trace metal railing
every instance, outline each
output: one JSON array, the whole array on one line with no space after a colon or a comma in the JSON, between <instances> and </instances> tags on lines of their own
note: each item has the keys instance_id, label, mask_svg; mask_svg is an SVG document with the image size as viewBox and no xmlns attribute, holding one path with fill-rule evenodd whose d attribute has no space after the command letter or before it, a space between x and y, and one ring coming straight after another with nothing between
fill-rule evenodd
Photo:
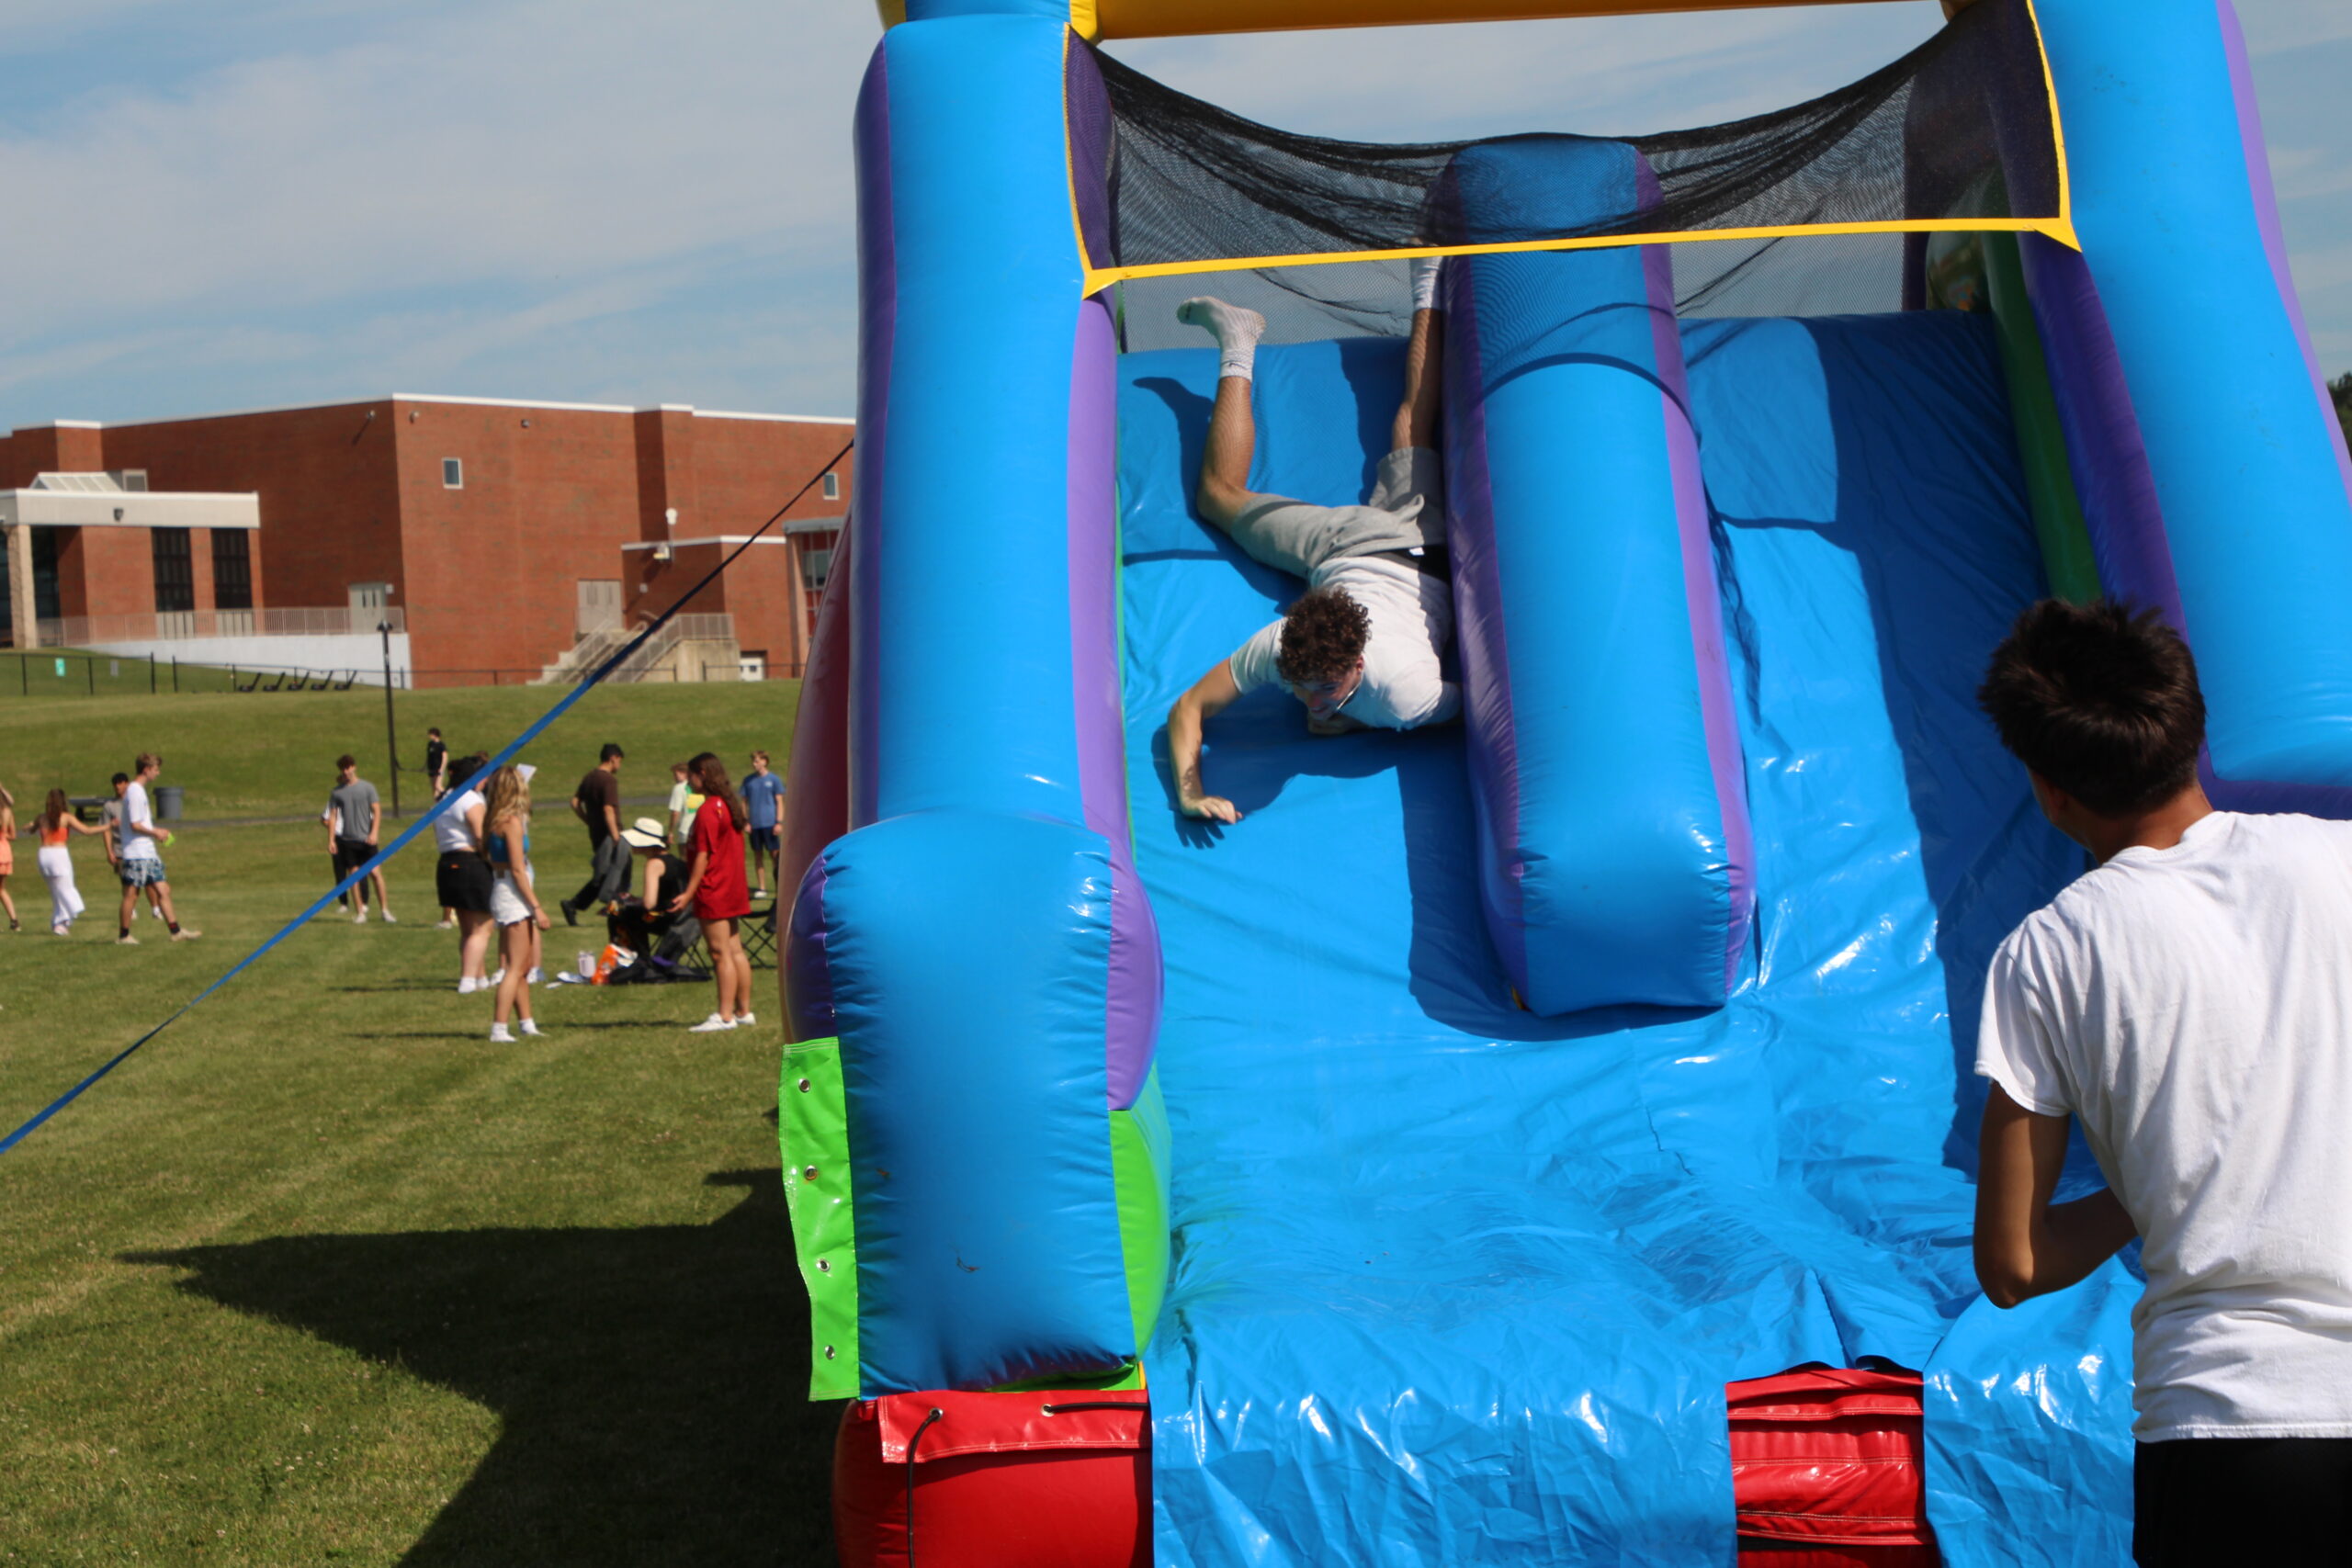
<instances>
[{"instance_id":1,"label":"metal railing","mask_svg":"<svg viewBox=\"0 0 2352 1568\"><path fill-rule=\"evenodd\" d=\"M736 636L731 613L679 615L668 622L606 678L609 682L630 682L662 677L656 669L681 643L694 641L733 641ZM556 663L545 667L539 677L542 683L582 681L636 635L636 627L607 627L585 636ZM666 678L676 680L674 670Z\"/></svg>"},{"instance_id":2,"label":"metal railing","mask_svg":"<svg viewBox=\"0 0 2352 1568\"><path fill-rule=\"evenodd\" d=\"M372 635L387 622L394 633L406 631L403 608L354 609L344 605L149 613L48 618L38 623L41 646L76 648L106 643L166 641L230 637Z\"/></svg>"}]
</instances>

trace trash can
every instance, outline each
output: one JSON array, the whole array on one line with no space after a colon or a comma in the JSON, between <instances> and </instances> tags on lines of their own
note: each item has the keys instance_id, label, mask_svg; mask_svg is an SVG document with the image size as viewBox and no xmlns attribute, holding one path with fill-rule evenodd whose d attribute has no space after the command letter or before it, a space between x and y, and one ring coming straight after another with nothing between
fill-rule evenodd
<instances>
[{"instance_id":1,"label":"trash can","mask_svg":"<svg viewBox=\"0 0 2352 1568\"><path fill-rule=\"evenodd\" d=\"M175 821L182 818L184 807L184 787L175 785L158 785L155 790L156 819L164 821Z\"/></svg>"}]
</instances>

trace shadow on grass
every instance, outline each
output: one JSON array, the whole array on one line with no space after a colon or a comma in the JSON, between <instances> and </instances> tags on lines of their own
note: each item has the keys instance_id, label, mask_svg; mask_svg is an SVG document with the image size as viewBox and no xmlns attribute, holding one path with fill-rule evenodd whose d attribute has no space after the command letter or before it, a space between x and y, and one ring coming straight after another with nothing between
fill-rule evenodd
<instances>
[{"instance_id":1,"label":"shadow on grass","mask_svg":"<svg viewBox=\"0 0 2352 1568\"><path fill-rule=\"evenodd\" d=\"M710 1225L307 1235L128 1256L127 1261L190 1269L179 1290L313 1334L455 1391L499 1414L503 1434L471 1477L401 1560L404 1568L467 1568L490 1563L800 1565L832 1562L827 1497L835 1404L808 1404L799 1377L808 1341L806 1297L795 1274L778 1171L718 1172L707 1182L746 1189L744 1201Z\"/></svg>"}]
</instances>

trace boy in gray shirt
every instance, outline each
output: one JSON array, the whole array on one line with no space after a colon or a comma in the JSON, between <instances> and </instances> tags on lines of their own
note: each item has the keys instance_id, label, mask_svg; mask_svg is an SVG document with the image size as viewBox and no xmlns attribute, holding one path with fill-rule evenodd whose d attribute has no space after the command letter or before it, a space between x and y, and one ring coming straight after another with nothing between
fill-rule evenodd
<instances>
[{"instance_id":1,"label":"boy in gray shirt","mask_svg":"<svg viewBox=\"0 0 2352 1568\"><path fill-rule=\"evenodd\" d=\"M379 841L381 816L380 801L375 785L358 777L355 757L347 753L337 759L338 783L321 818L328 829L338 884L375 854ZM368 915L367 888L372 884L384 923L398 923L390 908L380 866L352 889L356 924L364 924Z\"/></svg>"}]
</instances>

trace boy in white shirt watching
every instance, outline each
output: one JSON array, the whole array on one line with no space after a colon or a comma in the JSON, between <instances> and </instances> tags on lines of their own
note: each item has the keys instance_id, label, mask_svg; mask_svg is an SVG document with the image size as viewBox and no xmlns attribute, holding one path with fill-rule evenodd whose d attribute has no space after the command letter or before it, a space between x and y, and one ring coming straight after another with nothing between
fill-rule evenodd
<instances>
[{"instance_id":1,"label":"boy in white shirt watching","mask_svg":"<svg viewBox=\"0 0 2352 1568\"><path fill-rule=\"evenodd\" d=\"M2098 863L2007 938L1991 964L1976 1070L1993 1083L1982 1126L1974 1264L1988 1296L2002 1307L2075 1283L2139 1235L2147 1289L2134 1314L2135 1560L2144 1566L2256 1562L2271 1568L2352 1560L2352 823L2215 811L2197 781L2206 716L2189 649L2154 613L2045 601L2027 610L1996 652L1980 697L2007 746L2028 767L2041 810ZM2066 1153L2069 1117L2076 1118L2110 1188L2061 1205L2050 1202Z\"/></svg>"}]
</instances>

